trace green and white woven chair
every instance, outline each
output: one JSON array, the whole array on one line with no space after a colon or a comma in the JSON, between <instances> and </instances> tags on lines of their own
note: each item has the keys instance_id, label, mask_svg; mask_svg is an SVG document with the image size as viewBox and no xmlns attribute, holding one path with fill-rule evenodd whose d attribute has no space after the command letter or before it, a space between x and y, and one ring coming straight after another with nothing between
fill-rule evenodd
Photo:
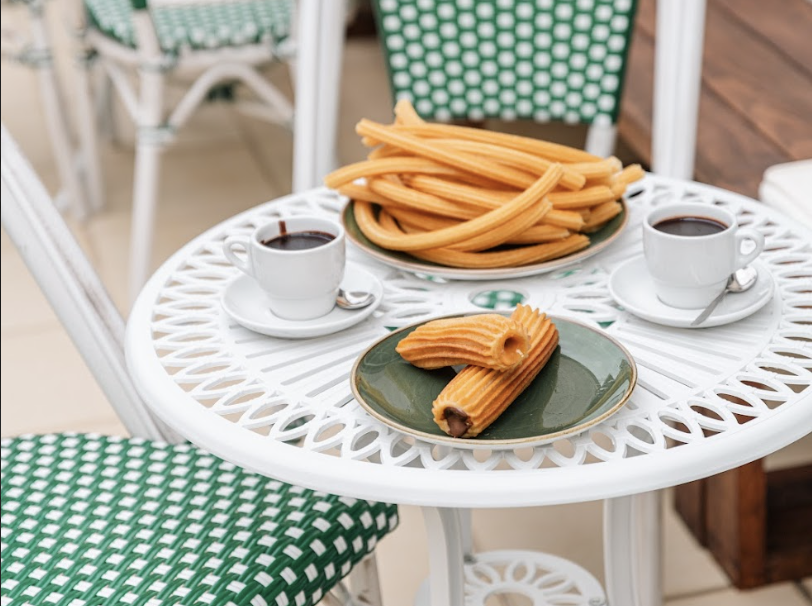
<instances>
[{"instance_id":1,"label":"green and white woven chair","mask_svg":"<svg viewBox=\"0 0 812 606\"><path fill-rule=\"evenodd\" d=\"M380 598L373 553L377 542L397 525L397 507L320 493L279 482L238 468L185 443L168 443L169 432L149 415L127 373L122 354L123 322L39 180L2 126L2 223L125 425L137 437L126 438L84 434L27 435L1 441L0 605L7 606L164 606L311 606L323 600L325 604L380 604ZM350 574L355 596L347 592L340 580Z\"/></svg>"},{"instance_id":2,"label":"green and white woven chair","mask_svg":"<svg viewBox=\"0 0 812 606\"><path fill-rule=\"evenodd\" d=\"M375 0L380 36L386 55L392 89L396 99L409 99L422 117L437 120L498 118L504 120L529 119L538 122L560 121L591 124L585 149L602 157L613 153L627 55L637 0L497 0L489 3L472 0Z\"/></svg>"},{"instance_id":3,"label":"green and white woven chair","mask_svg":"<svg viewBox=\"0 0 812 606\"><path fill-rule=\"evenodd\" d=\"M317 146L334 149L338 93L338 77L344 28L328 25L328 19L337 18L340 26L344 21L346 0L83 0L83 27L80 32L85 65L98 64L137 128L130 271L130 292L133 300L149 274L161 152L170 144L196 108L216 91L239 82L254 93L252 100L236 94L235 106L254 116L293 128L293 190L298 191L318 185L313 160ZM93 162L98 152L87 69L79 69L77 79L79 90L79 130L84 156ZM288 62L295 91L295 105L263 76L261 70L272 62ZM164 92L169 84L186 89L181 99L171 108ZM132 73L137 76L137 87L132 86Z\"/></svg>"}]
</instances>

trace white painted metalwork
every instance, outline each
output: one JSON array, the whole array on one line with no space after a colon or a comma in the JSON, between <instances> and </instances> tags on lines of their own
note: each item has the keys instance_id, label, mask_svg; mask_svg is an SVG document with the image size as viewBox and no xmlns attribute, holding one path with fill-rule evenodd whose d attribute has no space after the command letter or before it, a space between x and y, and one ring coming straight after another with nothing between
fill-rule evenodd
<instances>
[{"instance_id":1,"label":"white painted metalwork","mask_svg":"<svg viewBox=\"0 0 812 606\"><path fill-rule=\"evenodd\" d=\"M335 118L337 111L343 20L327 23L327 17L344 16L345 0L298 0L291 38L276 45L269 39L218 48L183 48L176 53L161 48L151 10L163 4L201 4L196 0L181 0L177 2L150 2L145 9L131 12L137 44L134 48L104 33L90 19L80 32L85 54L96 56L111 88L117 92L135 123L137 132L129 279L131 295L135 296L149 275L162 152L175 138L177 132L205 99L212 87L222 82L241 82L256 95L256 101L237 100L236 105L251 115L290 126L295 122L293 191L299 191L317 185L330 166L319 166L326 144L335 147ZM90 173L98 177L98 145L90 104L89 79L84 71L77 76L80 142ZM258 71L273 61L289 60L298 73L295 78L296 112L293 104ZM174 108L168 106L164 95L168 82L176 82L186 87L186 92ZM135 85L121 74L133 68L139 77ZM90 193L100 192L100 180L95 178L90 185ZM215 5L219 0L202 4ZM300 58L292 61L298 51Z\"/></svg>"},{"instance_id":2,"label":"white painted metalwork","mask_svg":"<svg viewBox=\"0 0 812 606\"><path fill-rule=\"evenodd\" d=\"M385 282L385 300L373 319L337 335L296 343L257 335L230 322L220 307L219 294L236 272L222 255L221 244L226 235L245 234L271 217L299 213L336 214L345 200L325 189L288 197L240 215L198 238L166 264L143 292L131 329L131 353L156 360L163 371L148 382L181 386L205 414L205 423L221 426L223 418L246 439L261 435L267 448L280 441L290 448L322 455L318 459L342 458L389 470L390 479L401 469L421 467L438 479L453 469L455 481L464 482L465 472L498 476L508 470L542 470L577 467L600 474L621 466L624 460L676 457L677 450L701 449L782 416L809 394L812 353L808 288L812 280L809 232L752 202L714 188L649 177L630 195L631 223L617 243L601 255L557 274L498 282L438 282L400 273L351 251L354 261L365 264ZM353 401L347 380L350 367L359 353L388 329L445 314L478 309L472 300L485 290L519 291L528 303L551 313L601 325L630 350L639 364L640 380L631 401L622 411L587 434L530 451L486 451L485 455L452 449L441 453L430 444L406 438L371 418ZM620 262L641 252L639 223L647 207L684 199L726 205L739 215L740 222L763 231L769 240L763 259L775 273L777 295L763 310L733 325L690 332L649 324L618 309L605 290L608 273ZM510 497L493 495L490 505L510 504ZM157 412L167 415L174 407L168 403ZM619 486L614 494L627 493Z\"/></svg>"},{"instance_id":3,"label":"white painted metalwork","mask_svg":"<svg viewBox=\"0 0 812 606\"><path fill-rule=\"evenodd\" d=\"M171 439L172 434L156 422L134 387L125 364L124 353L124 322L97 275L54 206L48 193L3 125L2 130L2 158L0 162L0 173L2 184L2 224L11 239L75 344L126 428L135 436L161 440Z\"/></svg>"},{"instance_id":4,"label":"white painted metalwork","mask_svg":"<svg viewBox=\"0 0 812 606\"><path fill-rule=\"evenodd\" d=\"M505 550L480 553L465 564L463 573L466 583L465 606L485 606L490 603L489 598L500 597L513 604L511 597L525 598L523 602L533 606L553 606L557 605L580 606L608 606L605 594L598 581L585 570L572 562L552 555L535 552ZM431 595L429 583L425 582L420 588L414 602L416 606L425 606L429 604Z\"/></svg>"},{"instance_id":5,"label":"white painted metalwork","mask_svg":"<svg viewBox=\"0 0 812 606\"><path fill-rule=\"evenodd\" d=\"M239 465L285 480L341 494L435 508L528 506L606 499L609 520L622 520L634 510L632 496L708 476L765 456L812 431L812 233L781 215L747 198L701 184L649 176L629 192L630 222L623 235L602 254L560 272L521 279L486 282L446 282L402 273L351 250L350 257L378 275L385 284L384 303L370 319L342 333L316 339L291 342L255 334L229 321L218 301L224 286L238 273L223 257L222 244L227 235L244 234L273 217L300 213L337 215L346 200L325 188L290 196L245 212L203 234L178 252L153 276L137 301L128 324L128 363L146 400L168 424L194 442ZM630 350L639 365L639 382L629 403L616 415L580 435L548 445L503 451L474 451L437 447L398 433L368 416L352 397L347 379L354 360L372 341L388 333L387 329L444 314L476 310L476 295L490 289L520 292L528 305L602 327ZM743 223L764 232L768 242L761 258L777 280L775 298L753 316L728 326L688 331L656 325L635 318L613 303L606 288L607 276L619 263L642 252L640 222L648 207L686 200L727 206ZM642 562L639 548L607 547L636 560L616 578L637 578L641 569L650 573L656 556ZM655 525L649 495L638 500L643 534ZM655 579L645 591L647 596L660 591ZM461 589L452 583L445 588L451 598ZM455 558L435 547L435 559ZM436 605L453 603L439 595Z\"/></svg>"},{"instance_id":6,"label":"white painted metalwork","mask_svg":"<svg viewBox=\"0 0 812 606\"><path fill-rule=\"evenodd\" d=\"M183 439L155 418L140 396L125 364L124 343L125 324L122 318L94 269L74 238L43 185L3 124L1 130L0 180L2 187L1 224L17 248L21 256L119 417L131 435L164 442L179 443ZM353 592L348 592L340 580L327 597L332 604L382 606L382 601L374 551L353 568L349 577Z\"/></svg>"},{"instance_id":7,"label":"white painted metalwork","mask_svg":"<svg viewBox=\"0 0 812 606\"><path fill-rule=\"evenodd\" d=\"M2 55L36 70L43 106L43 116L52 147L53 157L58 173L62 191L57 195L57 199L65 199L75 217L82 220L88 213L87 202L95 203L95 199L85 186L92 189L92 179L84 180L81 171L92 170L85 166L76 167L69 119L66 110L53 55L53 50L46 20L46 10L50 8L44 0L32 0L22 3L27 9L30 29L27 36L13 30L2 29Z\"/></svg>"}]
</instances>

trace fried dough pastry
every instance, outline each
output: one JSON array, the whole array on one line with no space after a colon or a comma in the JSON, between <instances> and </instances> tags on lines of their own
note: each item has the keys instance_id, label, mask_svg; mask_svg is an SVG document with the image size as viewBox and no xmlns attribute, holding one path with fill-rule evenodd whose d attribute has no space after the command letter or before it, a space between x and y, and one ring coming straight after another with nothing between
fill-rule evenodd
<instances>
[{"instance_id":1,"label":"fried dough pastry","mask_svg":"<svg viewBox=\"0 0 812 606\"><path fill-rule=\"evenodd\" d=\"M528 350L529 338L524 326L516 321L499 314L478 314L480 315L434 320L419 327L398 343L396 350L406 361L420 368L433 369L449 366L469 364L502 371L514 368L523 360Z\"/></svg>"},{"instance_id":2,"label":"fried dough pastry","mask_svg":"<svg viewBox=\"0 0 812 606\"><path fill-rule=\"evenodd\" d=\"M558 344L558 332L552 321L539 311L520 304L510 318L524 326L530 337L530 348L524 360L514 369L503 372L472 365L467 366L450 381L434 401L432 409L435 422L444 432L453 437L464 438L474 438L495 421L535 378L547 362Z\"/></svg>"},{"instance_id":3,"label":"fried dough pastry","mask_svg":"<svg viewBox=\"0 0 812 606\"><path fill-rule=\"evenodd\" d=\"M590 237L625 209L622 200L629 185L645 175L640 165L624 166L617 157L602 158L568 146L522 136L454 125L426 123L407 99L396 103L394 123L383 124L363 119L355 126L363 144L371 148L366 160L340 168L325 177L325 184L353 200L352 214L361 233L376 246L447 267L470 269L491 269L536 264L573 254L590 246Z\"/></svg>"}]
</instances>

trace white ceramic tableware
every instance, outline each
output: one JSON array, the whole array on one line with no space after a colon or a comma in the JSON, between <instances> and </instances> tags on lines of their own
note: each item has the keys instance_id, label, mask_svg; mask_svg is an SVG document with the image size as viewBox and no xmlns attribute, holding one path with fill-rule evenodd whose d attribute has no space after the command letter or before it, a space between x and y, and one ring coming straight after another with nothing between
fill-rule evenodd
<instances>
[{"instance_id":1,"label":"white ceramic tableware","mask_svg":"<svg viewBox=\"0 0 812 606\"><path fill-rule=\"evenodd\" d=\"M346 310L336 306L326 315L310 320L285 320L272 313L269 308L266 295L254 279L247 275L239 275L224 289L221 300L223 308L228 315L240 325L255 332L269 336L290 339L304 339L323 336L346 330L370 317L383 301L383 285L377 277L359 265L349 261L341 287L350 290L363 290L374 294L374 301L369 305L359 310Z\"/></svg>"},{"instance_id":2,"label":"white ceramic tableware","mask_svg":"<svg viewBox=\"0 0 812 606\"><path fill-rule=\"evenodd\" d=\"M766 306L773 296L775 286L773 277L767 266L758 260L749 265L757 271L758 277L754 286L745 292L724 297L714 312L699 326L692 325L697 315L696 310L680 309L665 304L655 294L653 281L647 269L645 260L642 255L630 259L620 265L612 272L607 285L612 298L626 311L642 319L662 325L681 328L702 329L730 324L751 316Z\"/></svg>"},{"instance_id":3,"label":"white ceramic tableware","mask_svg":"<svg viewBox=\"0 0 812 606\"><path fill-rule=\"evenodd\" d=\"M334 307L338 289L344 276L346 255L345 232L340 223L322 217L308 216L293 216L280 219L275 219L259 227L249 236L231 236L224 243L224 254L233 265L254 279L267 296L266 301L272 313L285 320L311 320L328 314ZM314 232L322 234L321 243L312 248L298 249L274 248L272 242L287 234L292 237L305 232ZM237 253L240 249L246 252L243 256Z\"/></svg>"},{"instance_id":4,"label":"white ceramic tableware","mask_svg":"<svg viewBox=\"0 0 812 606\"><path fill-rule=\"evenodd\" d=\"M738 228L735 215L722 207L696 203L682 203L659 207L650 212L643 223L643 237L646 263L658 298L665 304L682 309L700 309L705 307L724 289L730 274L751 262L760 254L764 246L764 236L751 228ZM695 218L723 225L721 231L707 235L677 235L665 232L655 227L665 221L681 218ZM743 251L744 244L749 241L749 250Z\"/></svg>"}]
</instances>

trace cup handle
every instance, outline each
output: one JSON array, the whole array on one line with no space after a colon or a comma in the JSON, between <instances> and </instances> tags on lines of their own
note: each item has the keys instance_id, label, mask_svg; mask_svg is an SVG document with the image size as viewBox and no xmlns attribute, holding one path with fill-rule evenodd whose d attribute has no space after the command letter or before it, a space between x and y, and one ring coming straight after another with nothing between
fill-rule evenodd
<instances>
[{"instance_id":1,"label":"cup handle","mask_svg":"<svg viewBox=\"0 0 812 606\"><path fill-rule=\"evenodd\" d=\"M744 228L737 230L735 235L736 247L736 269L739 269L749 264L763 251L765 242L763 234L751 228ZM751 252L746 254L742 253L741 249L743 242L750 240L756 245Z\"/></svg>"},{"instance_id":2,"label":"cup handle","mask_svg":"<svg viewBox=\"0 0 812 606\"><path fill-rule=\"evenodd\" d=\"M242 236L231 236L224 241L223 248L224 254L228 261L243 272L249 275L253 276L253 272L250 260L249 248L250 244L250 240ZM243 259L235 253L235 248L240 248L247 254Z\"/></svg>"}]
</instances>

